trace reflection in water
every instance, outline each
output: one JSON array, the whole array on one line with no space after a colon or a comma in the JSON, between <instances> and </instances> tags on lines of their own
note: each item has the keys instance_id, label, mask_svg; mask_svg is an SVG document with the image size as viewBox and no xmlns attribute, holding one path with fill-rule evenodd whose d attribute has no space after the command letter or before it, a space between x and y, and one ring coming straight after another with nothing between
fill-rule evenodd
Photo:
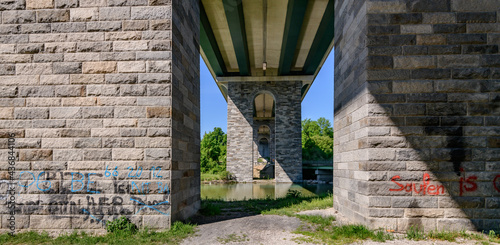
<instances>
[{"instance_id":1,"label":"reflection in water","mask_svg":"<svg viewBox=\"0 0 500 245\"><path fill-rule=\"evenodd\" d=\"M286 196L288 190L296 190L302 193L303 196L313 196L326 193L332 190L332 185L324 184L311 185L284 183L238 183L234 184L201 184L201 198L204 199L208 198L212 199L235 200L261 199L266 198L273 198L273 199Z\"/></svg>"}]
</instances>

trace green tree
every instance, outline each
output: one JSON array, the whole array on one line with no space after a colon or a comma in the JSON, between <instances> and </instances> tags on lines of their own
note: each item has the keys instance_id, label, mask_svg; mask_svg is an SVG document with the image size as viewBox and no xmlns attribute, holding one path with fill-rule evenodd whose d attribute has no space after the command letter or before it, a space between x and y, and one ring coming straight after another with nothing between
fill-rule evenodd
<instances>
[{"instance_id":1,"label":"green tree","mask_svg":"<svg viewBox=\"0 0 500 245\"><path fill-rule=\"evenodd\" d=\"M328 160L332 159L333 155L333 129L329 120L322 117L315 121L308 119L304 119L302 122L302 156L303 160Z\"/></svg>"},{"instance_id":2,"label":"green tree","mask_svg":"<svg viewBox=\"0 0 500 245\"><path fill-rule=\"evenodd\" d=\"M201 172L208 173L218 173L222 172L226 170L226 161L227 139L227 135L223 132L221 128L215 127L213 131L204 134L203 138L201 141L201 146L200 151L201 155L200 159L201 165Z\"/></svg>"}]
</instances>

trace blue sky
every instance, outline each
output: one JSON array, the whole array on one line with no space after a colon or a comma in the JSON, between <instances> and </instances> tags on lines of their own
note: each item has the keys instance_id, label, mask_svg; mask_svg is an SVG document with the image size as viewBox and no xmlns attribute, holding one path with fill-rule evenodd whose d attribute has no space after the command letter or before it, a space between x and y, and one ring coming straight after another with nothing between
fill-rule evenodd
<instances>
[{"instance_id":1,"label":"blue sky","mask_svg":"<svg viewBox=\"0 0 500 245\"><path fill-rule=\"evenodd\" d=\"M329 55L308 93L302 103L302 119L309 118L315 120L321 117L326 117L333 125L333 100L334 52L332 51ZM227 132L227 104L203 60L201 59L200 65L201 99L201 135L214 129L214 127L220 127L225 132Z\"/></svg>"}]
</instances>

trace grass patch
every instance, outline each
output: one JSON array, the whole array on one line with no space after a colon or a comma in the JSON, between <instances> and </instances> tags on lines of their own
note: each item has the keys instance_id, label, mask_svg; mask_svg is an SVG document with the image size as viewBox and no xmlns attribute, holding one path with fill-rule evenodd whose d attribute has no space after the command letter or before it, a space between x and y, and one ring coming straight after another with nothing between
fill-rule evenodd
<instances>
[{"instance_id":1,"label":"grass patch","mask_svg":"<svg viewBox=\"0 0 500 245\"><path fill-rule=\"evenodd\" d=\"M221 209L219 204L217 204L209 202L202 202L201 207L199 211L202 214L206 216L212 216L217 215L221 213Z\"/></svg>"},{"instance_id":2,"label":"grass patch","mask_svg":"<svg viewBox=\"0 0 500 245\"><path fill-rule=\"evenodd\" d=\"M500 243L500 237L493 230L489 231L488 235L483 234L479 233L468 232L464 230L460 231L447 231L443 230L438 232L437 230L428 232L427 234L420 230L418 227L412 226L406 233L406 238L410 240L423 240L427 239L442 240L452 242L456 242L457 239L460 238L468 240L475 240L483 244L491 244L489 242Z\"/></svg>"},{"instance_id":3,"label":"grass patch","mask_svg":"<svg viewBox=\"0 0 500 245\"><path fill-rule=\"evenodd\" d=\"M217 240L219 243L224 244L232 242L237 242L235 243L249 241L246 234L244 234L241 236L238 235L234 233L233 233L231 234L230 234L225 237L218 237Z\"/></svg>"},{"instance_id":4,"label":"grass patch","mask_svg":"<svg viewBox=\"0 0 500 245\"><path fill-rule=\"evenodd\" d=\"M226 171L222 171L224 172L209 173L205 173L201 172L200 177L200 178L202 182L205 181L225 181L230 180L230 173Z\"/></svg>"},{"instance_id":5,"label":"grass patch","mask_svg":"<svg viewBox=\"0 0 500 245\"><path fill-rule=\"evenodd\" d=\"M452 242L456 241L457 238L461 238L471 240L484 240L484 235L482 235L474 233L469 233L464 230L460 231L430 231L426 236L427 238L439 240L444 240Z\"/></svg>"},{"instance_id":6,"label":"grass patch","mask_svg":"<svg viewBox=\"0 0 500 245\"><path fill-rule=\"evenodd\" d=\"M32 231L23 233L19 233L12 236L8 234L0 234L0 244L10 245L13 244L53 244L57 245L62 244L129 244L133 245L142 244L178 244L185 238L194 233L195 225L180 223L182 222L175 222L168 231L162 231L158 232L147 229L143 229L133 234L128 232L120 231L109 233L103 236L95 236L89 235L83 232L79 233L76 232L68 235L64 235L54 238L50 237L47 232L39 233Z\"/></svg>"},{"instance_id":7,"label":"grass patch","mask_svg":"<svg viewBox=\"0 0 500 245\"><path fill-rule=\"evenodd\" d=\"M361 240L365 240L370 239L374 241L380 242L384 242L387 240L393 240L394 238L392 234L388 234L382 231L374 231L369 229L362 225L344 225L340 226L334 225L331 221L328 225L326 222L322 224L318 224L318 222L315 224L308 223L310 224L301 227L296 233L301 234L307 236L307 237L298 238L297 240L307 242L312 240L317 243L326 244L347 244L355 242Z\"/></svg>"},{"instance_id":8,"label":"grass patch","mask_svg":"<svg viewBox=\"0 0 500 245\"><path fill-rule=\"evenodd\" d=\"M424 240L426 237L423 231L417 226L411 226L406 232L406 238L410 240L416 240L416 241L420 240Z\"/></svg>"},{"instance_id":9,"label":"grass patch","mask_svg":"<svg viewBox=\"0 0 500 245\"><path fill-rule=\"evenodd\" d=\"M312 224L314 224L326 226L332 224L334 220L335 222L335 217L331 216L325 217L318 215L297 215L295 216L304 221L306 221Z\"/></svg>"},{"instance_id":10,"label":"grass patch","mask_svg":"<svg viewBox=\"0 0 500 245\"><path fill-rule=\"evenodd\" d=\"M117 233L121 232L123 233L127 233L130 235L135 234L138 230L137 226L131 222L128 218L127 218L123 216L106 223L106 228L107 232L112 233Z\"/></svg>"},{"instance_id":11,"label":"grass patch","mask_svg":"<svg viewBox=\"0 0 500 245\"><path fill-rule=\"evenodd\" d=\"M328 194L317 197L301 197L303 196L296 197L292 194L293 195L288 195L280 201L277 199L278 203L275 205L271 205L266 209L261 211L262 214L282 215L291 216L296 216L295 213L302 211L319 209L323 209L330 208L333 202L333 194Z\"/></svg>"},{"instance_id":12,"label":"grass patch","mask_svg":"<svg viewBox=\"0 0 500 245\"><path fill-rule=\"evenodd\" d=\"M488 234L488 238L489 242L500 243L500 234L495 232L494 230L490 230Z\"/></svg>"}]
</instances>

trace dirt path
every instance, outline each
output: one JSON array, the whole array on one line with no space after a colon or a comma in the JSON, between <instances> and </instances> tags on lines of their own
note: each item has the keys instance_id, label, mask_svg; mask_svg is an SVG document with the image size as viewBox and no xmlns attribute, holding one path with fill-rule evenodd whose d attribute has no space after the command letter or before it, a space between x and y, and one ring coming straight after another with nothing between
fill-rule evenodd
<instances>
[{"instance_id":1,"label":"dirt path","mask_svg":"<svg viewBox=\"0 0 500 245\"><path fill-rule=\"evenodd\" d=\"M296 242L295 238L301 237L308 238L299 234L292 233L299 228L302 223L299 219L293 217L272 215L254 215L242 212L225 212L224 214L210 217L199 215L194 217L192 221L198 224L197 231L195 235L183 241L181 245L199 245L226 244L264 245L313 244L317 243ZM361 241L353 244L360 245L368 245L391 244L397 245L401 244L418 245L451 245L455 244L466 245L482 244L478 241L460 239L456 242L438 241L429 240L421 241L411 241L404 238L404 234L396 234L397 239L383 243L370 241ZM339 225L350 223L332 208L329 209L304 211L299 214L330 216L335 216Z\"/></svg>"},{"instance_id":2,"label":"dirt path","mask_svg":"<svg viewBox=\"0 0 500 245\"><path fill-rule=\"evenodd\" d=\"M266 244L280 245L291 244L298 244L291 240L302 235L292 234L301 224L300 219L285 216L269 215L256 215L225 220L212 223L204 224L199 225L195 236L189 238L183 241L182 245L207 244L247 244L251 245Z\"/></svg>"}]
</instances>

